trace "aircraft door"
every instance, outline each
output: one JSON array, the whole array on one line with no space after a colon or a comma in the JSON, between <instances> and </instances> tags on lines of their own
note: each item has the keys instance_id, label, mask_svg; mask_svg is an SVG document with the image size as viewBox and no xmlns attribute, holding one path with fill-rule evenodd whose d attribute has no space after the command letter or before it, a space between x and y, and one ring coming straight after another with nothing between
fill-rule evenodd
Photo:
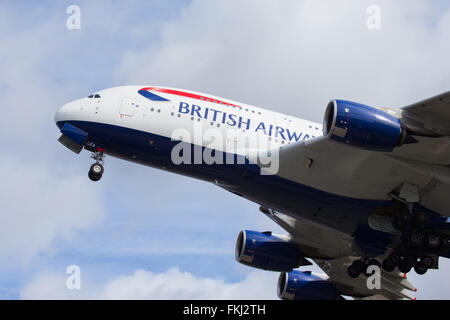
<instances>
[{"instance_id":1,"label":"aircraft door","mask_svg":"<svg viewBox=\"0 0 450 320\"><path fill-rule=\"evenodd\" d=\"M134 99L130 98L124 98L122 101L120 108L120 112L119 110L121 116L128 116L130 117L134 115L136 107L136 103Z\"/></svg>"}]
</instances>

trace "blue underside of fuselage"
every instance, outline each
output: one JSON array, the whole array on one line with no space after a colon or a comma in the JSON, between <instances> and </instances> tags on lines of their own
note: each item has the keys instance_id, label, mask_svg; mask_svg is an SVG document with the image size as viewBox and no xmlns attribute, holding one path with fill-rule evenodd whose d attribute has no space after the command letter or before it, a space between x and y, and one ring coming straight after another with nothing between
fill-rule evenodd
<instances>
[{"instance_id":1,"label":"blue underside of fuselage","mask_svg":"<svg viewBox=\"0 0 450 320\"><path fill-rule=\"evenodd\" d=\"M392 235L371 229L368 225L368 217L376 208L393 206L391 201L382 201L350 198L336 195L319 190L273 175L260 175L260 167L245 160L245 164L185 164L175 165L171 159L172 148L180 141L173 141L169 138L128 128L99 123L79 121L70 121L70 123L89 134L86 144L104 149L106 154L126 160L207 181L216 183L229 191L262 205L291 216L308 220L354 236L358 246L369 254L374 256L383 254L386 248L392 240ZM56 125L61 128L65 122L60 122Z\"/></svg>"}]
</instances>

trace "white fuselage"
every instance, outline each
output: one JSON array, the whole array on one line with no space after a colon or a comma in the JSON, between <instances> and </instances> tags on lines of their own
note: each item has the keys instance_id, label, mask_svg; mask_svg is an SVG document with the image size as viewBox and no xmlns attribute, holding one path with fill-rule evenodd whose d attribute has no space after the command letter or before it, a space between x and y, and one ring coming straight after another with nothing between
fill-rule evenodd
<instances>
[{"instance_id":1,"label":"white fuselage","mask_svg":"<svg viewBox=\"0 0 450 320\"><path fill-rule=\"evenodd\" d=\"M153 101L137 93L144 86L125 86L108 89L98 92L101 98L83 98L67 104L58 111L55 117L56 122L67 121L87 121L110 124L151 133L170 138L181 129L186 130L194 140L196 129L204 134L209 130L213 129L221 134L224 138L233 136L238 141L258 139L262 142L271 142L272 147L287 145L295 142L302 141L322 135L322 125L309 121L253 106L199 93L183 90L164 88L165 91L186 93L186 96L166 92L152 91L160 96L164 97L170 101ZM217 142L217 150L226 151L227 145ZM205 147L209 141L199 141ZM197 99L189 95L203 97Z\"/></svg>"}]
</instances>

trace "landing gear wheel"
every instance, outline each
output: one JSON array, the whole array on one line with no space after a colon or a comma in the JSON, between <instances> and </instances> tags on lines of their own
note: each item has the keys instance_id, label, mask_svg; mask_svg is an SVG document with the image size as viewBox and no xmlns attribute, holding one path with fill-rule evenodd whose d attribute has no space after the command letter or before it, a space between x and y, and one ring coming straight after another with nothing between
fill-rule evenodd
<instances>
[{"instance_id":1,"label":"landing gear wheel","mask_svg":"<svg viewBox=\"0 0 450 320\"><path fill-rule=\"evenodd\" d=\"M391 272L395 270L396 265L389 259L388 258L384 260L382 264L382 269L386 272Z\"/></svg>"},{"instance_id":2,"label":"landing gear wheel","mask_svg":"<svg viewBox=\"0 0 450 320\"><path fill-rule=\"evenodd\" d=\"M98 181L101 179L103 172L104 174L104 169L102 165L99 163L95 163L91 165L88 175L89 177L92 181Z\"/></svg>"},{"instance_id":3,"label":"landing gear wheel","mask_svg":"<svg viewBox=\"0 0 450 320\"><path fill-rule=\"evenodd\" d=\"M390 259L396 266L400 263L401 259L401 258L398 254L394 253L393 253L389 255L388 259Z\"/></svg>"},{"instance_id":4,"label":"landing gear wheel","mask_svg":"<svg viewBox=\"0 0 450 320\"><path fill-rule=\"evenodd\" d=\"M412 268L412 265L410 264L405 261L401 261L398 266L398 270L402 273L406 273L405 274L410 272Z\"/></svg>"},{"instance_id":5,"label":"landing gear wheel","mask_svg":"<svg viewBox=\"0 0 450 320\"><path fill-rule=\"evenodd\" d=\"M417 232L412 232L409 237L408 240L408 246L414 248L418 248L422 247L423 243L423 237L421 233Z\"/></svg>"},{"instance_id":6,"label":"landing gear wheel","mask_svg":"<svg viewBox=\"0 0 450 320\"><path fill-rule=\"evenodd\" d=\"M450 237L448 236L444 236L446 237L442 237L441 240L442 247L446 249L450 249Z\"/></svg>"},{"instance_id":7,"label":"landing gear wheel","mask_svg":"<svg viewBox=\"0 0 450 320\"><path fill-rule=\"evenodd\" d=\"M95 175L103 176L101 175L104 173L104 169L102 165L99 163L93 163L90 168L90 172L91 172Z\"/></svg>"},{"instance_id":8,"label":"landing gear wheel","mask_svg":"<svg viewBox=\"0 0 450 320\"><path fill-rule=\"evenodd\" d=\"M347 271L348 275L352 278L356 278L361 274L364 269L365 265L363 261L361 260L356 260L348 267Z\"/></svg>"},{"instance_id":9,"label":"landing gear wheel","mask_svg":"<svg viewBox=\"0 0 450 320\"><path fill-rule=\"evenodd\" d=\"M398 254L392 253L383 261L382 266L383 270L387 272L391 272L394 271L395 267L397 267L401 260L400 256Z\"/></svg>"},{"instance_id":10,"label":"landing gear wheel","mask_svg":"<svg viewBox=\"0 0 450 320\"><path fill-rule=\"evenodd\" d=\"M417 274L422 275L426 273L428 269L425 267L421 265L418 264L414 266L414 269Z\"/></svg>"},{"instance_id":11,"label":"landing gear wheel","mask_svg":"<svg viewBox=\"0 0 450 320\"><path fill-rule=\"evenodd\" d=\"M97 151L93 152L91 156L91 158L95 160L95 163L91 165L88 175L91 180L94 181L99 181L101 178L104 172L104 166L103 168L104 158L103 149L101 149L97 148Z\"/></svg>"},{"instance_id":12,"label":"landing gear wheel","mask_svg":"<svg viewBox=\"0 0 450 320\"><path fill-rule=\"evenodd\" d=\"M434 249L438 247L440 242L439 236L431 233L426 235L424 241L427 247Z\"/></svg>"},{"instance_id":13,"label":"landing gear wheel","mask_svg":"<svg viewBox=\"0 0 450 320\"><path fill-rule=\"evenodd\" d=\"M415 264L414 269L417 274L421 275L425 274L430 267L432 267L433 261L434 260L430 257L425 257Z\"/></svg>"},{"instance_id":14,"label":"landing gear wheel","mask_svg":"<svg viewBox=\"0 0 450 320\"><path fill-rule=\"evenodd\" d=\"M364 273L366 276L370 276L374 273L373 272L369 272L369 267L374 266L378 266L376 267L381 268L381 264L378 260L374 259L370 259L372 260L369 260L364 269Z\"/></svg>"},{"instance_id":15,"label":"landing gear wheel","mask_svg":"<svg viewBox=\"0 0 450 320\"><path fill-rule=\"evenodd\" d=\"M414 266L416 265L417 261L417 257L416 257L412 255L406 255L408 256L402 258L398 265L398 267L399 271L406 274L407 273L409 273L413 267Z\"/></svg>"},{"instance_id":16,"label":"landing gear wheel","mask_svg":"<svg viewBox=\"0 0 450 320\"><path fill-rule=\"evenodd\" d=\"M90 171L89 170L88 176L90 179L91 180L95 182L95 181L99 181L100 180L102 176L101 175L97 175Z\"/></svg>"},{"instance_id":17,"label":"landing gear wheel","mask_svg":"<svg viewBox=\"0 0 450 320\"><path fill-rule=\"evenodd\" d=\"M428 269L432 267L434 263L434 262L433 258L429 256L426 256L420 259L422 260L419 261L419 265L420 264L424 267Z\"/></svg>"}]
</instances>

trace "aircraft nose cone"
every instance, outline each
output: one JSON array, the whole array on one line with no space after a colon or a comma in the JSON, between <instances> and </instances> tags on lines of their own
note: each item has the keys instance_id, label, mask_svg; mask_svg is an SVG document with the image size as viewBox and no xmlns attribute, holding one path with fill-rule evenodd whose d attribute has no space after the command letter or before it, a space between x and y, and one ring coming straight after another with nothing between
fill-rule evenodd
<instances>
[{"instance_id":1,"label":"aircraft nose cone","mask_svg":"<svg viewBox=\"0 0 450 320\"><path fill-rule=\"evenodd\" d=\"M58 127L60 127L62 126L61 122L65 120L67 120L67 114L68 104L66 104L57 110L54 117L55 123Z\"/></svg>"},{"instance_id":2,"label":"aircraft nose cone","mask_svg":"<svg viewBox=\"0 0 450 320\"><path fill-rule=\"evenodd\" d=\"M80 111L79 104L75 101L63 105L61 108L56 111L54 118L56 124L59 128L67 121L74 120L77 116L77 115Z\"/></svg>"}]
</instances>

